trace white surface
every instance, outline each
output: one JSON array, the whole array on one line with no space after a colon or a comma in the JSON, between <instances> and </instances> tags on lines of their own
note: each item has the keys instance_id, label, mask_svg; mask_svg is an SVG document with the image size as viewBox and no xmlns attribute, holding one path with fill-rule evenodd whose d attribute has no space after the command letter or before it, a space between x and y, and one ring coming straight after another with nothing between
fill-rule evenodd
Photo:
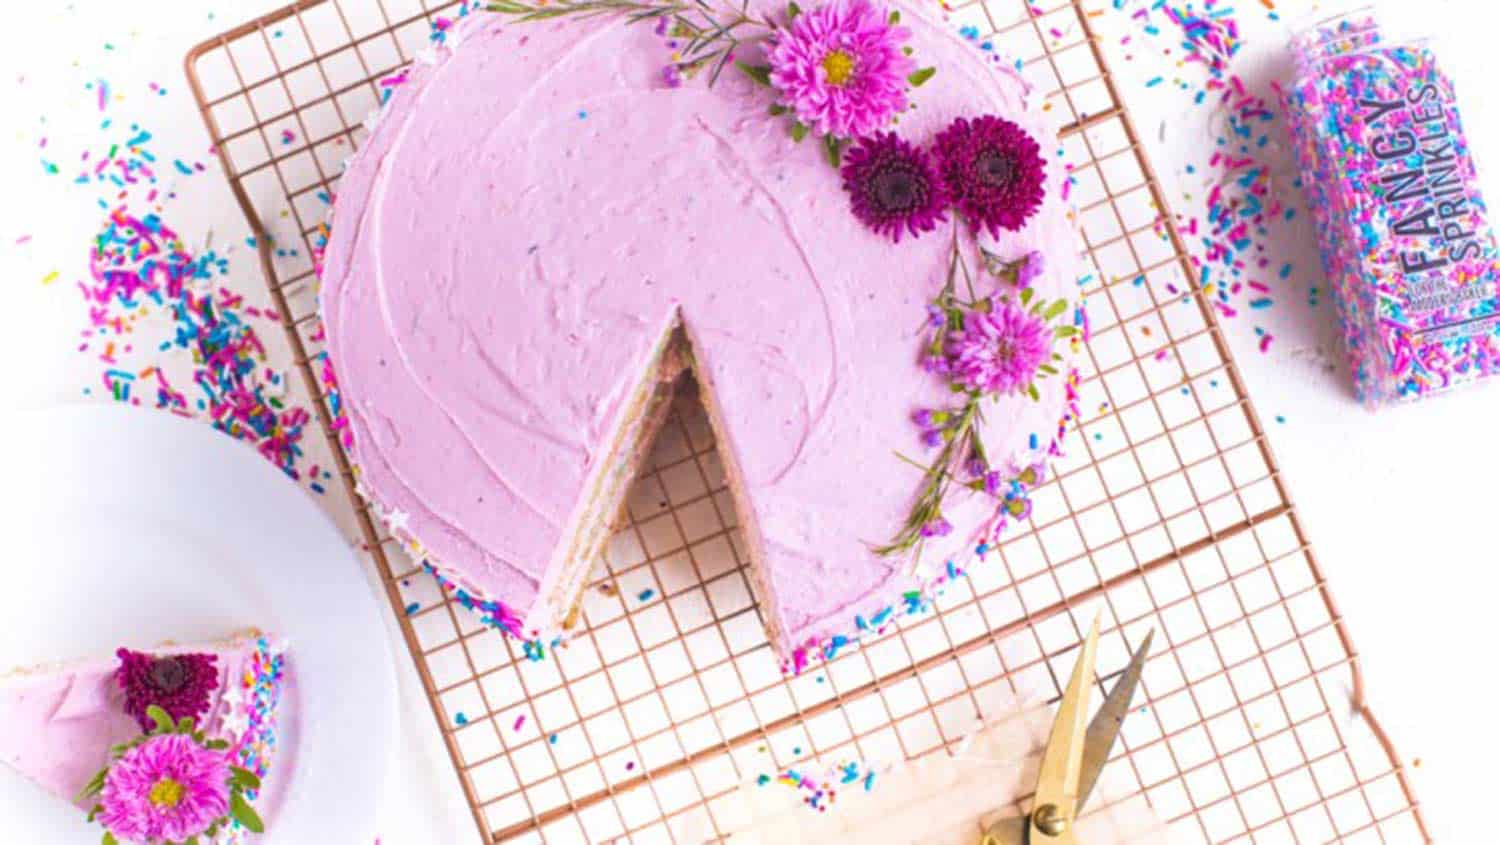
<instances>
[{"instance_id":1,"label":"white surface","mask_svg":"<svg viewBox=\"0 0 1500 845\"><path fill-rule=\"evenodd\" d=\"M349 637L350 630L377 630L383 609L362 581L359 564L333 526L265 462L202 425L159 413L109 406L77 406L22 414L17 429L35 447L20 454L6 481L28 494L0 520L10 551L4 569L10 602L0 621L0 668L99 657L124 644L143 649L168 640L185 643L216 640L253 626L289 640L289 682L280 712L282 730L261 809L274 842L343 842L370 840L391 749L368 738L389 735L395 724L395 682L388 643ZM0 817L5 841L87 841L100 835L75 807L49 796L8 768L0 767ZM236 502L208 520L180 503L195 501ZM108 481L122 476L137 479L130 488Z\"/></svg>"},{"instance_id":2,"label":"white surface","mask_svg":"<svg viewBox=\"0 0 1500 845\"><path fill-rule=\"evenodd\" d=\"M1500 384L1373 416L1355 406L1344 380L1325 284L1317 279L1310 232L1303 231L1277 245L1300 269L1294 284L1279 283L1276 307L1256 318L1278 336L1269 354L1258 353L1250 319L1229 320L1224 326L1366 668L1370 697L1413 769L1428 818L1440 839L1470 842L1468 819L1491 798L1487 766L1500 748L1500 726L1483 715L1492 683L1467 661L1486 663L1497 580L1493 479L1500 476L1500 451L1492 447L1494 421L1500 418ZM98 363L75 352L83 305L66 281L82 272L82 247L100 219L91 194L68 192L37 166L37 137L48 134L57 145L72 134L95 146L98 116L83 82L104 74L126 98L118 111L140 117L186 159L207 159L205 134L185 90L180 58L194 42L284 2L268 0L202 5L163 0L125 3L83 0L72 4L31 2L0 33L0 87L17 95L0 114L9 124L0 138L0 179L13 198L0 206L0 259L11 296L0 320L0 355L12 395L28 405L77 400L82 386L97 383ZM469 842L472 825L409 661L397 656L403 726L390 741L399 755L378 827L388 844ZM1184 162L1206 163L1212 109L1188 107L1188 94L1143 86L1154 75L1199 80L1197 68L1179 68L1160 51L1171 42L1136 33L1135 61L1123 62L1117 40L1105 42L1128 103L1179 212L1200 214L1203 184L1180 171ZM1445 37L1444 59L1459 71L1464 116L1489 179L1492 203L1500 187L1500 105L1484 75L1498 12L1485 0L1435 0L1401 5ZM184 183L172 218L196 244L212 231L218 244L242 242L246 230L220 179L196 177ZM1234 70L1264 94L1270 79L1284 78L1287 23L1270 23L1256 0L1240 0L1238 8L1247 45ZM229 285L263 302L261 283L249 253L241 248L233 259ZM1291 21L1319 5L1307 0L1277 0L1284 19ZM334 494L322 500L352 539L354 533L342 501ZM1306 283L1324 288L1323 304L1314 310L1303 304ZM169 97L146 97L146 81L168 85ZM384 613L384 634L400 650L395 621ZM63 281L45 287L37 281L54 269L64 270ZM22 233L34 238L24 249L11 246Z\"/></svg>"}]
</instances>

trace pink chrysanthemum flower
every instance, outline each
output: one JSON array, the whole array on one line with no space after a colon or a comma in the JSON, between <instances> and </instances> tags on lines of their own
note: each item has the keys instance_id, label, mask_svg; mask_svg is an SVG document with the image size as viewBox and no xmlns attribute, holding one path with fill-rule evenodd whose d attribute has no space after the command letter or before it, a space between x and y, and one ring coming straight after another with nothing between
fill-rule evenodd
<instances>
[{"instance_id":1,"label":"pink chrysanthemum flower","mask_svg":"<svg viewBox=\"0 0 1500 845\"><path fill-rule=\"evenodd\" d=\"M934 145L940 170L953 203L976 231L985 230L997 238L1001 229L1016 231L1039 209L1045 194L1045 165L1038 142L1020 126L1006 119L988 115L974 119L958 118L936 137Z\"/></svg>"},{"instance_id":2,"label":"pink chrysanthemum flower","mask_svg":"<svg viewBox=\"0 0 1500 845\"><path fill-rule=\"evenodd\" d=\"M1031 384L1039 369L1050 357L1052 333L1043 319L1008 301L993 301L990 311L976 311L966 316L963 330L950 332L944 350L950 366L950 376L955 382L987 394L1010 395L1022 392Z\"/></svg>"},{"instance_id":3,"label":"pink chrysanthemum flower","mask_svg":"<svg viewBox=\"0 0 1500 845\"><path fill-rule=\"evenodd\" d=\"M907 104L907 77L916 65L901 49L910 34L906 28L892 25L886 13L865 0L834 0L822 6L803 12L774 34L768 53L771 82L796 118L819 134L861 138L886 126Z\"/></svg>"},{"instance_id":4,"label":"pink chrysanthemum flower","mask_svg":"<svg viewBox=\"0 0 1500 845\"><path fill-rule=\"evenodd\" d=\"M871 229L898 242L906 231L914 237L933 229L946 218L945 210L947 198L940 178L927 153L889 132L882 132L872 136L847 152L841 172L844 189L850 193L852 214Z\"/></svg>"},{"instance_id":5,"label":"pink chrysanthemum flower","mask_svg":"<svg viewBox=\"0 0 1500 845\"><path fill-rule=\"evenodd\" d=\"M145 712L152 704L161 707L176 721L185 717L198 718L208 711L212 694L218 683L219 675L215 667L216 657L208 654L183 654L158 657L122 648L116 652L120 665L116 672L117 682L125 694L125 710L138 721L143 731L149 731L155 723Z\"/></svg>"},{"instance_id":6,"label":"pink chrysanthemum flower","mask_svg":"<svg viewBox=\"0 0 1500 845\"><path fill-rule=\"evenodd\" d=\"M168 734L153 737L128 751L109 768L100 797L100 820L105 828L121 841L138 843L181 842L200 834L228 813L230 772L227 754L197 745L190 735Z\"/></svg>"}]
</instances>

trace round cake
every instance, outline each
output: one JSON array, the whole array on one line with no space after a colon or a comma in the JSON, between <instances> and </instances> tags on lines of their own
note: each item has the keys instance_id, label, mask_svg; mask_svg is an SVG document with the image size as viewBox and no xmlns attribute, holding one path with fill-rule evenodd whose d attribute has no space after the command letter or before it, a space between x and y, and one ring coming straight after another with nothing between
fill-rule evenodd
<instances>
[{"instance_id":1,"label":"round cake","mask_svg":"<svg viewBox=\"0 0 1500 845\"><path fill-rule=\"evenodd\" d=\"M1068 353L1078 334L1077 245L1053 138L1021 78L917 4L838 0L823 7L642 5L623 15L586 3L499 3L467 13L434 52L404 72L339 184L322 270L321 311L360 489L403 541L520 637L550 639L570 616L679 377L695 379L722 456L769 637L786 657L825 650L885 621L906 597L970 559L1006 520L1025 515L1025 490L1037 482L1073 395Z\"/></svg>"}]
</instances>

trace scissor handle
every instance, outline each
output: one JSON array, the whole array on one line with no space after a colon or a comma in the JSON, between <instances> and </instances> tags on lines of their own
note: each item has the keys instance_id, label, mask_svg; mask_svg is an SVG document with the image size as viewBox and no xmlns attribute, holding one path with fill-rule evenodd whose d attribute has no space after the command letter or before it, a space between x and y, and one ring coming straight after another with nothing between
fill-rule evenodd
<instances>
[{"instance_id":1,"label":"scissor handle","mask_svg":"<svg viewBox=\"0 0 1500 845\"><path fill-rule=\"evenodd\" d=\"M1027 845L1028 818L1011 817L1002 819L991 825L985 832L979 845Z\"/></svg>"}]
</instances>

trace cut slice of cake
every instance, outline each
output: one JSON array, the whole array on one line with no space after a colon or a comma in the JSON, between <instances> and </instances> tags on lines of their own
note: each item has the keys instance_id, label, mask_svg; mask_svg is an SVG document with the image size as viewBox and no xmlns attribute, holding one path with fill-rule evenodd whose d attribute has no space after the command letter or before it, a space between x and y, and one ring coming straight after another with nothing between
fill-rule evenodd
<instances>
[{"instance_id":1,"label":"cut slice of cake","mask_svg":"<svg viewBox=\"0 0 1500 845\"><path fill-rule=\"evenodd\" d=\"M1077 242L1053 135L1017 72L963 39L926 3L837 0L793 12L781 1L755 0L745 8L751 28L774 22L764 40L732 49L749 70L681 79L662 70L677 21L664 3L662 33L607 15L524 23L518 2L473 12L449 30L436 55L406 71L341 180L321 269L320 305L358 487L400 539L501 626L522 637L547 639L565 628L664 411L668 385L686 368L702 390L770 640L792 664L810 650L825 654L901 609L924 605L923 588L967 563L1004 521L1025 515L1024 496L1058 446L1076 378L1066 357L1079 331ZM809 126L793 122L760 63L807 15L902 43L925 69L898 78L908 105L888 127L901 135L798 141ZM833 50L834 81L855 79L867 66ZM948 203L906 219L897 212L925 197Z\"/></svg>"},{"instance_id":2,"label":"cut slice of cake","mask_svg":"<svg viewBox=\"0 0 1500 845\"><path fill-rule=\"evenodd\" d=\"M0 676L0 760L44 789L91 812L118 842L182 841L206 831L212 822L220 841L239 841L245 832L262 826L253 805L273 760L277 736L276 718L286 674L285 643L252 630L217 642L186 646L164 645L143 653L121 648L114 656L19 670ZM178 772L195 771L210 778L196 783ZM220 771L229 779L216 783L211 776ZM238 800L251 807L250 814L233 805ZM197 815L178 818L173 811Z\"/></svg>"}]
</instances>

